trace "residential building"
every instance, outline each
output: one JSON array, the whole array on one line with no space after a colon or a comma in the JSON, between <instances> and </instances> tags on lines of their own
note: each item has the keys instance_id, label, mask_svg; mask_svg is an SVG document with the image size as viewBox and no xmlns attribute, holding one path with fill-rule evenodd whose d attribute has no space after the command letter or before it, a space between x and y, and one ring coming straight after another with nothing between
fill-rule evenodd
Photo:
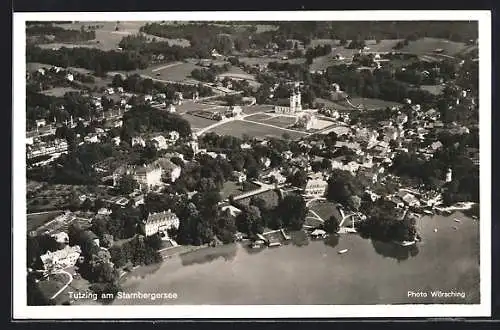
<instances>
[{"instance_id":1,"label":"residential building","mask_svg":"<svg viewBox=\"0 0 500 330\"><path fill-rule=\"evenodd\" d=\"M46 126L46 120L44 119L39 119L41 120L36 120L36 127L38 128Z\"/></svg>"},{"instance_id":2,"label":"residential building","mask_svg":"<svg viewBox=\"0 0 500 330\"><path fill-rule=\"evenodd\" d=\"M328 185L327 181L321 178L309 178L304 189L304 195L310 197L320 197L324 196Z\"/></svg>"},{"instance_id":3,"label":"residential building","mask_svg":"<svg viewBox=\"0 0 500 330\"><path fill-rule=\"evenodd\" d=\"M142 137L138 136L134 137L132 137L131 144L132 148L133 147L137 145L144 147L146 146L146 142L145 141Z\"/></svg>"},{"instance_id":4,"label":"residential building","mask_svg":"<svg viewBox=\"0 0 500 330\"><path fill-rule=\"evenodd\" d=\"M144 222L144 231L146 236L150 236L159 233L168 236L167 230L172 228L179 229L179 218L169 208L169 210L157 213L150 213L147 218Z\"/></svg>"},{"instance_id":5,"label":"residential building","mask_svg":"<svg viewBox=\"0 0 500 330\"><path fill-rule=\"evenodd\" d=\"M112 138L113 143L117 146L120 145L121 141L121 140L120 136L117 136Z\"/></svg>"},{"instance_id":6,"label":"residential building","mask_svg":"<svg viewBox=\"0 0 500 330\"><path fill-rule=\"evenodd\" d=\"M171 113L175 113L176 111L176 109L174 105L173 104L169 104L166 109L167 111L167 112Z\"/></svg>"},{"instance_id":7,"label":"residential building","mask_svg":"<svg viewBox=\"0 0 500 330\"><path fill-rule=\"evenodd\" d=\"M238 181L236 182L241 183L245 181L246 181L247 177L245 173L237 171L233 171L232 176L233 180Z\"/></svg>"},{"instance_id":8,"label":"residential building","mask_svg":"<svg viewBox=\"0 0 500 330\"><path fill-rule=\"evenodd\" d=\"M49 251L45 254L40 256L40 258L46 270L53 269L62 269L70 267L75 265L81 253L81 249L79 245L71 246L67 245L64 249L58 250L53 252Z\"/></svg>"},{"instance_id":9,"label":"residential building","mask_svg":"<svg viewBox=\"0 0 500 330\"><path fill-rule=\"evenodd\" d=\"M398 197L407 205L411 207L416 207L420 206L420 202L413 194L400 190L397 194Z\"/></svg>"},{"instance_id":10,"label":"residential building","mask_svg":"<svg viewBox=\"0 0 500 330\"><path fill-rule=\"evenodd\" d=\"M154 147L158 150L168 149L166 148L168 147L167 140L161 135L157 135L159 136L152 137L150 141L153 146Z\"/></svg>"},{"instance_id":11,"label":"residential building","mask_svg":"<svg viewBox=\"0 0 500 330\"><path fill-rule=\"evenodd\" d=\"M158 165L152 165L134 166L126 165L120 167L113 172L113 178L114 186L117 186L119 184L119 180L125 175L131 175L139 184L139 189L144 190L142 189L149 190L153 188L162 184L161 178L162 174L162 168Z\"/></svg>"},{"instance_id":12,"label":"residential building","mask_svg":"<svg viewBox=\"0 0 500 330\"><path fill-rule=\"evenodd\" d=\"M89 143L100 143L100 140L97 134L94 134L92 133L84 137L84 142Z\"/></svg>"},{"instance_id":13,"label":"residential building","mask_svg":"<svg viewBox=\"0 0 500 330\"><path fill-rule=\"evenodd\" d=\"M51 235L56 241L57 243L62 244L69 244L69 237L67 233L63 231L64 232L59 232Z\"/></svg>"},{"instance_id":14,"label":"residential building","mask_svg":"<svg viewBox=\"0 0 500 330\"><path fill-rule=\"evenodd\" d=\"M168 137L170 141L171 142L175 143L180 137L179 133L176 131L171 131L168 133Z\"/></svg>"},{"instance_id":15,"label":"residential building","mask_svg":"<svg viewBox=\"0 0 500 330\"><path fill-rule=\"evenodd\" d=\"M167 158L159 158L152 164L157 165L161 168L162 173L162 177L168 178L169 182L174 182L180 177L181 173L181 167L177 165L171 161Z\"/></svg>"},{"instance_id":16,"label":"residential building","mask_svg":"<svg viewBox=\"0 0 500 330\"><path fill-rule=\"evenodd\" d=\"M228 212L230 216L235 217L242 212L240 209L235 207L231 205L225 205L227 206L223 206L221 209L222 212Z\"/></svg>"}]
</instances>

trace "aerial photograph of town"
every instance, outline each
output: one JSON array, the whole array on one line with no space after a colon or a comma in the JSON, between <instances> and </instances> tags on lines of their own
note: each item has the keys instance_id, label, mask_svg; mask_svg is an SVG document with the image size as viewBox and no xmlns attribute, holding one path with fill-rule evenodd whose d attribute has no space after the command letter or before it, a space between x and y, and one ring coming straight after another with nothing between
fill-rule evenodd
<instances>
[{"instance_id":1,"label":"aerial photograph of town","mask_svg":"<svg viewBox=\"0 0 500 330\"><path fill-rule=\"evenodd\" d=\"M27 305L331 305L480 304L480 285L478 21L166 21L27 21L25 25L26 127L26 263Z\"/></svg>"}]
</instances>

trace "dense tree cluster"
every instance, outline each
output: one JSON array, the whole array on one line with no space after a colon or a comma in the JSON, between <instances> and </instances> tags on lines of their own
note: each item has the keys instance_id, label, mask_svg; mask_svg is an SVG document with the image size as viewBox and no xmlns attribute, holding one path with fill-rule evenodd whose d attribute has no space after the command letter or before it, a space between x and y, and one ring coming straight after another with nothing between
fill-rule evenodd
<instances>
[{"instance_id":1,"label":"dense tree cluster","mask_svg":"<svg viewBox=\"0 0 500 330\"><path fill-rule=\"evenodd\" d=\"M200 81L209 82L214 83L217 79L218 75L225 72L229 71L230 67L230 65L229 64L225 64L221 66L215 65L213 65L208 68L194 69L191 73L191 77Z\"/></svg>"},{"instance_id":2,"label":"dense tree cluster","mask_svg":"<svg viewBox=\"0 0 500 330\"><path fill-rule=\"evenodd\" d=\"M130 141L131 137L138 133L142 133L152 131L156 132L161 131L177 131L181 137L187 137L191 135L191 128L189 122L181 117L180 115L174 113L170 113L145 105L143 106L138 106L134 107L129 111L125 113L123 117L122 136L122 140L126 141Z\"/></svg>"},{"instance_id":3,"label":"dense tree cluster","mask_svg":"<svg viewBox=\"0 0 500 330\"><path fill-rule=\"evenodd\" d=\"M262 198L253 198L248 206L242 205L237 205L244 211L238 215L236 219L236 224L239 231L243 232L252 237L259 233L262 233L265 227L276 229L285 228L291 230L298 230L302 228L307 212L307 208L304 200L302 196L294 194L289 194L279 199L278 204L274 207L270 207Z\"/></svg>"},{"instance_id":4,"label":"dense tree cluster","mask_svg":"<svg viewBox=\"0 0 500 330\"><path fill-rule=\"evenodd\" d=\"M305 53L305 56L308 64L311 64L314 58L324 56L326 55L330 55L332 51L332 47L329 43L324 45L319 45L313 48L308 48Z\"/></svg>"},{"instance_id":5,"label":"dense tree cluster","mask_svg":"<svg viewBox=\"0 0 500 330\"><path fill-rule=\"evenodd\" d=\"M114 70L121 71L128 71L146 68L149 63L148 57L132 51L125 52L115 51L104 51L94 48L77 47L73 48L69 48L63 47L57 50L49 49L44 49L34 46L27 46L26 57L26 62L37 62L59 66L64 68L69 67L79 67L88 69L94 71L97 75L101 75L106 72Z\"/></svg>"},{"instance_id":6,"label":"dense tree cluster","mask_svg":"<svg viewBox=\"0 0 500 330\"><path fill-rule=\"evenodd\" d=\"M358 232L364 237L379 241L387 242L394 241L409 241L414 240L417 234L416 227L416 220L414 216L407 214L403 220L396 210L396 209L381 202L378 204L373 206L367 217L367 219L358 223Z\"/></svg>"},{"instance_id":7,"label":"dense tree cluster","mask_svg":"<svg viewBox=\"0 0 500 330\"><path fill-rule=\"evenodd\" d=\"M94 30L85 30L83 26L80 30L70 29L66 29L62 27L50 24L39 24L35 25L28 25L26 29L26 34L28 39L32 37L37 37L36 40L37 43L44 42L77 42L93 40L95 39L96 35Z\"/></svg>"},{"instance_id":8,"label":"dense tree cluster","mask_svg":"<svg viewBox=\"0 0 500 330\"><path fill-rule=\"evenodd\" d=\"M122 244L113 246L109 249L111 256L111 260L115 265L117 267L121 267L125 266L129 263L134 266L141 265L148 265L161 262L162 258L158 250L161 246L161 237L157 234L149 237L139 236L139 235L128 241Z\"/></svg>"},{"instance_id":9,"label":"dense tree cluster","mask_svg":"<svg viewBox=\"0 0 500 330\"><path fill-rule=\"evenodd\" d=\"M123 75L118 74L113 77L112 83L112 87L121 87L126 91L136 93L147 94L164 93L167 99L172 100L174 99L177 92L181 92L186 97L190 97L197 91L200 97L204 97L213 95L213 92L211 88L200 84L196 86L181 84L169 83L165 83L154 81L150 78L144 78L137 74L129 75L123 79Z\"/></svg>"}]
</instances>

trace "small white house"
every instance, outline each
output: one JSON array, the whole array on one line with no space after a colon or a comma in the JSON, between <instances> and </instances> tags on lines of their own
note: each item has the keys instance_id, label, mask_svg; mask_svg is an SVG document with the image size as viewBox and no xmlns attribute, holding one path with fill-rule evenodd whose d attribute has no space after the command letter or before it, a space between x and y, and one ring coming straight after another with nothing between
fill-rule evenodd
<instances>
[{"instance_id":1,"label":"small white house","mask_svg":"<svg viewBox=\"0 0 500 330\"><path fill-rule=\"evenodd\" d=\"M74 78L73 74L69 73L66 75L66 80L69 80L67 81L71 82L75 79Z\"/></svg>"}]
</instances>

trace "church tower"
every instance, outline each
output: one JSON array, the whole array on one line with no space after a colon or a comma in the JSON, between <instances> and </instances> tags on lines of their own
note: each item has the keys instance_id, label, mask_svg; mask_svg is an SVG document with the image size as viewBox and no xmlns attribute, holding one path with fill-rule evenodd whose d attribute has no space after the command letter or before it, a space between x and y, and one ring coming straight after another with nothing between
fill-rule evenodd
<instances>
[{"instance_id":1,"label":"church tower","mask_svg":"<svg viewBox=\"0 0 500 330\"><path fill-rule=\"evenodd\" d=\"M448 168L445 179L445 183L446 181L447 183L452 181L452 169L450 168Z\"/></svg>"}]
</instances>

